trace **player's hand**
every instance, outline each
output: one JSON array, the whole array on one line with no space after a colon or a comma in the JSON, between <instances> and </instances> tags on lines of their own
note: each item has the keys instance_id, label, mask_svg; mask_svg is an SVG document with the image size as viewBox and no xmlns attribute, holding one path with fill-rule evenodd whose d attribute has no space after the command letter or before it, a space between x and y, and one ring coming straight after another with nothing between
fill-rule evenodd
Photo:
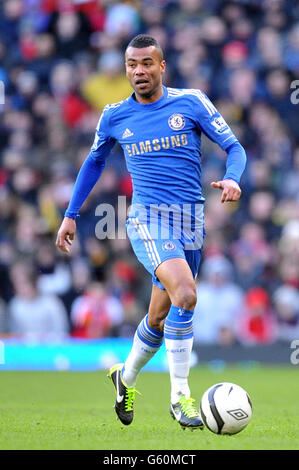
<instances>
[{"instance_id":1,"label":"player's hand","mask_svg":"<svg viewBox=\"0 0 299 470\"><path fill-rule=\"evenodd\" d=\"M212 182L211 185L213 188L217 188L222 189L222 193L221 200L222 203L226 202L230 202L239 200L242 191L241 190L238 184L238 183L231 179L226 179L224 180L219 181L215 182Z\"/></svg>"},{"instance_id":2,"label":"player's hand","mask_svg":"<svg viewBox=\"0 0 299 470\"><path fill-rule=\"evenodd\" d=\"M76 224L75 220L71 218L65 217L62 223L58 232L56 242L56 246L62 251L69 254L70 252L70 248L72 244L76 230Z\"/></svg>"}]
</instances>

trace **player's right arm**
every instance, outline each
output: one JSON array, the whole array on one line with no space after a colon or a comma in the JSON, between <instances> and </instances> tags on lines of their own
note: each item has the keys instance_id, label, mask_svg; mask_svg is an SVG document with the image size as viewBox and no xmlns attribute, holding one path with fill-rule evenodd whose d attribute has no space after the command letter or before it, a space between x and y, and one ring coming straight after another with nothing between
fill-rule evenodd
<instances>
[{"instance_id":1,"label":"player's right arm","mask_svg":"<svg viewBox=\"0 0 299 470\"><path fill-rule=\"evenodd\" d=\"M75 220L82 205L100 177L105 165L105 161L115 142L109 132L107 112L105 108L99 120L95 135L95 138L89 154L81 167L76 179L71 199L64 218L57 234L56 245L60 250L66 253L70 253L70 248L76 232L76 224Z\"/></svg>"}]
</instances>

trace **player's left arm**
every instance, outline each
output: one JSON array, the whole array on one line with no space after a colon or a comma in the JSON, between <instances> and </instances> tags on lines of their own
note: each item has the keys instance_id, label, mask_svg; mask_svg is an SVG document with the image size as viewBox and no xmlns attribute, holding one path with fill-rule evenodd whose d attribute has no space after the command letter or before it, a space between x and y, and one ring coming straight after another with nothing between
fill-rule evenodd
<instances>
[{"instance_id":1,"label":"player's left arm","mask_svg":"<svg viewBox=\"0 0 299 470\"><path fill-rule=\"evenodd\" d=\"M206 95L199 90L197 96L198 100L195 100L194 112L198 126L211 140L215 142L227 153L226 172L222 180L211 183L211 187L222 189L221 202L237 201L240 197L242 192L239 185L241 177L246 165L246 154L244 149L224 119Z\"/></svg>"}]
</instances>

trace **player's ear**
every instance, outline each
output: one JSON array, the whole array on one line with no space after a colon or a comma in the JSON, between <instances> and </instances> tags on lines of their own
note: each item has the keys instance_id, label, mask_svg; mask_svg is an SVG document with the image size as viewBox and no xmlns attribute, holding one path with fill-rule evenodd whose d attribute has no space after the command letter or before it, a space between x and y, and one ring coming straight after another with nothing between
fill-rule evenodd
<instances>
[{"instance_id":1,"label":"player's ear","mask_svg":"<svg viewBox=\"0 0 299 470\"><path fill-rule=\"evenodd\" d=\"M165 71L166 67L166 61L164 60L162 60L160 66L162 75Z\"/></svg>"}]
</instances>

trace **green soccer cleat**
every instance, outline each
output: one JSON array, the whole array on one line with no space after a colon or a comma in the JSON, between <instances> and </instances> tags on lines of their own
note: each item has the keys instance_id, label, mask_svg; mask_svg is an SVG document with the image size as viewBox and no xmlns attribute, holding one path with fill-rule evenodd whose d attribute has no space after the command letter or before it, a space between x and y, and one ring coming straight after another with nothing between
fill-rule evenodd
<instances>
[{"instance_id":1,"label":"green soccer cleat","mask_svg":"<svg viewBox=\"0 0 299 470\"><path fill-rule=\"evenodd\" d=\"M135 397L136 389L132 387L127 387L123 382L121 378L121 373L123 364L117 364L110 368L108 375L112 380L116 390L116 401L114 407L117 415L121 422L125 425L129 425L133 420L134 413L133 408Z\"/></svg>"},{"instance_id":2,"label":"green soccer cleat","mask_svg":"<svg viewBox=\"0 0 299 470\"><path fill-rule=\"evenodd\" d=\"M170 409L170 413L173 418L180 424L183 429L188 428L192 430L195 429L203 429L204 425L201 419L200 415L195 406L194 403L195 400L191 398L186 399L184 395L182 395L179 400L176 404L171 404Z\"/></svg>"}]
</instances>

